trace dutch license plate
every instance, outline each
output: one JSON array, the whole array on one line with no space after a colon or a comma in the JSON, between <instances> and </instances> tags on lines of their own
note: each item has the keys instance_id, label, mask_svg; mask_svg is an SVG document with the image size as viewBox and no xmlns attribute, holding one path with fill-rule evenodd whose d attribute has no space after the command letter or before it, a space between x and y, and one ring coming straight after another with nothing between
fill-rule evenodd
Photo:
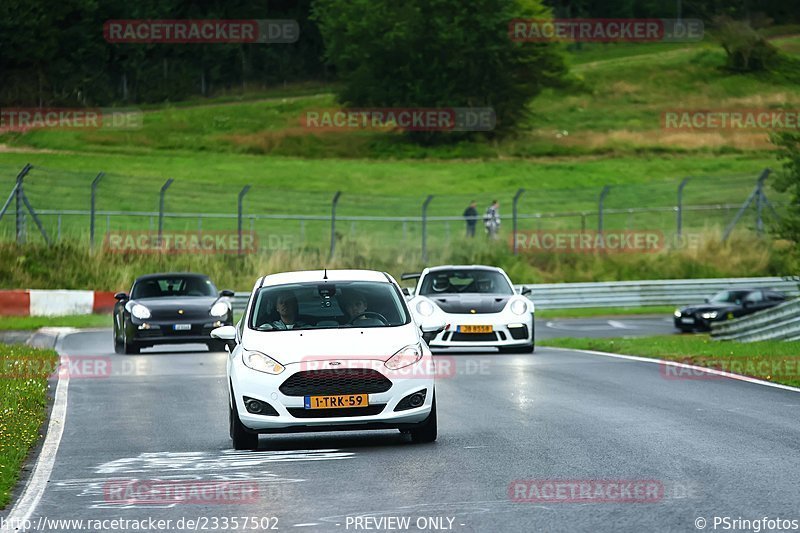
<instances>
[{"instance_id":1,"label":"dutch license plate","mask_svg":"<svg viewBox=\"0 0 800 533\"><path fill-rule=\"evenodd\" d=\"M351 395L337 395L315 396L304 396L304 409L322 409L368 407L368 394L353 394Z\"/></svg>"},{"instance_id":2,"label":"dutch license plate","mask_svg":"<svg viewBox=\"0 0 800 533\"><path fill-rule=\"evenodd\" d=\"M191 330L191 324L175 324L173 327L175 331L184 331Z\"/></svg>"},{"instance_id":3,"label":"dutch license plate","mask_svg":"<svg viewBox=\"0 0 800 533\"><path fill-rule=\"evenodd\" d=\"M681 323L689 324L693 324L695 323L695 319L691 317L683 317L685 318L681 318Z\"/></svg>"},{"instance_id":4,"label":"dutch license plate","mask_svg":"<svg viewBox=\"0 0 800 533\"><path fill-rule=\"evenodd\" d=\"M493 326L489 325L461 325L458 330L461 333L493 333Z\"/></svg>"}]
</instances>

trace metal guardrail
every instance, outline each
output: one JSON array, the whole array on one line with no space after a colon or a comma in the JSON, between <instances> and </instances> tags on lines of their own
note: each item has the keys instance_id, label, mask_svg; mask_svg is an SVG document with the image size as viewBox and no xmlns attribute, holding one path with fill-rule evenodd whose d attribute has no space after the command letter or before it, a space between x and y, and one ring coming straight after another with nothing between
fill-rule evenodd
<instances>
[{"instance_id":1,"label":"metal guardrail","mask_svg":"<svg viewBox=\"0 0 800 533\"><path fill-rule=\"evenodd\" d=\"M746 287L774 289L792 296L800 296L797 282L777 277L761 277L757 278L724 278L706 279L576 283L536 284L516 285L517 289L527 288L533 290L529 297L535 304L537 309L557 309L603 307L641 307L665 305L686 305L704 302L704 299L721 290ZM233 304L235 311L242 312L246 306L250 293L236 293Z\"/></svg>"},{"instance_id":2,"label":"metal guardrail","mask_svg":"<svg viewBox=\"0 0 800 533\"><path fill-rule=\"evenodd\" d=\"M712 325L712 337L717 340L734 340L742 342L752 342L766 340L780 340L793 341L800 340L800 299L796 299L768 309L740 318Z\"/></svg>"},{"instance_id":3,"label":"metal guardrail","mask_svg":"<svg viewBox=\"0 0 800 533\"><path fill-rule=\"evenodd\" d=\"M557 309L603 307L639 307L671 305L675 306L703 303L704 299L721 290L741 288L760 288L777 290L792 296L800 295L797 282L777 277L761 277L759 278L725 278L678 280L629 281L621 282L575 283L522 285L532 290L530 297L539 309Z\"/></svg>"}]
</instances>

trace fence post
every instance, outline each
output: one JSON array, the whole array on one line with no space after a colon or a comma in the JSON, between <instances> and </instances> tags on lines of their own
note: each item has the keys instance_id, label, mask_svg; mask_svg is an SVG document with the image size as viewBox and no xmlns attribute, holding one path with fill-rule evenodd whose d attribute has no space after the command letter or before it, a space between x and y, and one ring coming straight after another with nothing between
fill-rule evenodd
<instances>
[{"instance_id":1,"label":"fence post","mask_svg":"<svg viewBox=\"0 0 800 533\"><path fill-rule=\"evenodd\" d=\"M245 195L247 194L251 187L250 185L247 185L239 192L237 202L237 220L238 242L238 254L241 255L242 251L243 212L243 200Z\"/></svg>"},{"instance_id":2,"label":"fence post","mask_svg":"<svg viewBox=\"0 0 800 533\"><path fill-rule=\"evenodd\" d=\"M1 221L10 206L12 201L17 198L17 190L21 182L21 178L25 176L33 166L27 163L24 168L21 170L16 179L15 184L10 194L5 203L0 211L0 219Z\"/></svg>"},{"instance_id":3,"label":"fence post","mask_svg":"<svg viewBox=\"0 0 800 533\"><path fill-rule=\"evenodd\" d=\"M756 186L752 193L748 197L738 211L723 233L722 242L726 242L734 228L744 214L746 210L757 197L760 204L763 199L763 185L772 170L768 168L765 169L757 180ZM759 213L759 220L760 218L760 211Z\"/></svg>"},{"instance_id":4,"label":"fence post","mask_svg":"<svg viewBox=\"0 0 800 533\"><path fill-rule=\"evenodd\" d=\"M23 197L24 193L23 188L23 179L33 167L29 164L27 164L18 175L16 179L15 196L15 201L16 233L16 239L18 244L24 244L26 240L25 223L25 215L23 207Z\"/></svg>"},{"instance_id":5,"label":"fence post","mask_svg":"<svg viewBox=\"0 0 800 533\"><path fill-rule=\"evenodd\" d=\"M512 227L513 249L513 255L517 255L518 251L517 246L517 241L518 217L518 200L526 190L524 188L520 188L516 193L513 199L512 216Z\"/></svg>"},{"instance_id":6,"label":"fence post","mask_svg":"<svg viewBox=\"0 0 800 533\"><path fill-rule=\"evenodd\" d=\"M329 260L333 259L335 252L335 229L336 213L336 209L339 199L341 195L341 191L337 191L334 196L332 200L331 215L331 230L330 251Z\"/></svg>"},{"instance_id":7,"label":"fence post","mask_svg":"<svg viewBox=\"0 0 800 533\"><path fill-rule=\"evenodd\" d=\"M606 197L610 191L610 186L605 185L599 197L598 208L598 233L602 234L604 230L604 202Z\"/></svg>"},{"instance_id":8,"label":"fence post","mask_svg":"<svg viewBox=\"0 0 800 533\"><path fill-rule=\"evenodd\" d=\"M679 185L677 193L677 229L676 233L678 238L680 239L682 235L682 220L683 192L684 188L690 179L690 177L685 177Z\"/></svg>"},{"instance_id":9,"label":"fence post","mask_svg":"<svg viewBox=\"0 0 800 533\"><path fill-rule=\"evenodd\" d=\"M427 263L427 211L428 207L434 196L430 194L423 203L422 208L422 261Z\"/></svg>"},{"instance_id":10,"label":"fence post","mask_svg":"<svg viewBox=\"0 0 800 533\"><path fill-rule=\"evenodd\" d=\"M164 210L164 206L165 194L168 188L170 187L174 180L171 178L165 182L160 191L159 204L159 211L158 234L158 246L160 247L162 242L163 226Z\"/></svg>"},{"instance_id":11,"label":"fence post","mask_svg":"<svg viewBox=\"0 0 800 533\"><path fill-rule=\"evenodd\" d=\"M96 203L96 190L100 180L104 177L104 173L100 172L93 180L91 184L90 217L90 249L94 250L95 238L95 225Z\"/></svg>"}]
</instances>

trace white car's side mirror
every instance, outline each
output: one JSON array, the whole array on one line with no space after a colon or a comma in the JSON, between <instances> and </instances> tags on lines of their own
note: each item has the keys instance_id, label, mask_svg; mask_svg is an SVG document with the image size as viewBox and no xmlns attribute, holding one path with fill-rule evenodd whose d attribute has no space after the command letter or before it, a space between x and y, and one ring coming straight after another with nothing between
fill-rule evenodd
<instances>
[{"instance_id":1,"label":"white car's side mirror","mask_svg":"<svg viewBox=\"0 0 800 533\"><path fill-rule=\"evenodd\" d=\"M225 326L219 327L211 331L210 335L213 338L219 339L227 341L235 341L236 337L236 327L229 325Z\"/></svg>"},{"instance_id":2,"label":"white car's side mirror","mask_svg":"<svg viewBox=\"0 0 800 533\"><path fill-rule=\"evenodd\" d=\"M445 329L446 325L444 321L440 319L425 319L420 326L420 330L422 331L422 336L426 343L430 342L434 338L441 332Z\"/></svg>"}]
</instances>

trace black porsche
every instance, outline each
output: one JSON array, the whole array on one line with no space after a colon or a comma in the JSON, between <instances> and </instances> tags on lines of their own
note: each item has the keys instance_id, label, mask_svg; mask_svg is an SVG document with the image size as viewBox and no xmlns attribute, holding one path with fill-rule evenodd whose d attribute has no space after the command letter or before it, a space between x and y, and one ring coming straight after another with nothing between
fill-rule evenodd
<instances>
[{"instance_id":1,"label":"black porsche","mask_svg":"<svg viewBox=\"0 0 800 533\"><path fill-rule=\"evenodd\" d=\"M676 328L684 332L688 332L696 330L707 331L711 330L711 323L736 318L778 305L786 301L787 297L782 293L770 290L758 289L739 289L722 291L707 299L704 304L688 306L674 311L674 323Z\"/></svg>"},{"instance_id":2,"label":"black porsche","mask_svg":"<svg viewBox=\"0 0 800 533\"><path fill-rule=\"evenodd\" d=\"M235 294L227 289L219 292L208 276L194 273L161 273L142 276L136 279L129 294L119 293L115 295L117 302L114 308L114 344L116 353L135 354L145 347L162 344L205 343L211 351L224 351L224 343L210 338L211 329L234 323L231 299Z\"/></svg>"}]
</instances>

